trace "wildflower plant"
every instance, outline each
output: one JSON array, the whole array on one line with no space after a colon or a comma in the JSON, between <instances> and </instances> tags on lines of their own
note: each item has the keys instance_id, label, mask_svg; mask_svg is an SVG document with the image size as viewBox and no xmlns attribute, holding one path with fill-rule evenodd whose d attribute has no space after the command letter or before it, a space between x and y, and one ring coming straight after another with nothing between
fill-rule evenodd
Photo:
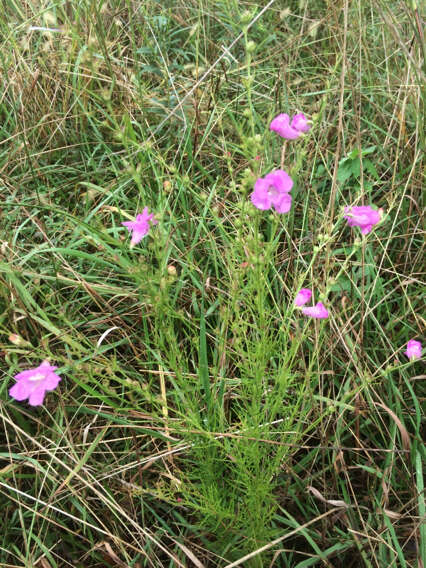
<instances>
[{"instance_id":1,"label":"wildflower plant","mask_svg":"<svg viewBox=\"0 0 426 568\"><path fill-rule=\"evenodd\" d=\"M421 135L417 69L419 53L407 16L412 8L347 2L340 13L317 2L301 2L283 10L268 0L238 15L238 3L212 1L207 14L193 3L176 1L176 14L152 0L130 13L111 0L90 16L81 3L58 4L52 14L31 12L32 23L45 20L47 27L30 26L13 2L5 3L9 34L16 57L5 48L0 104L4 116L1 184L4 234L0 243L1 357L11 366L53 349L69 360L71 372L59 403L54 391L61 379L54 364L34 362L3 383L6 462L0 485L6 513L1 561L10 562L97 565L109 559L118 565L139 565L149 558L161 564L296 566L335 562L380 566L426 564L421 443L421 409L416 396L421 342L410 338L417 330L420 233L417 166ZM392 23L396 14L406 20L396 34L376 34L382 11ZM387 204L393 223L382 223L381 204ZM41 415L29 407L51 402ZM396 79L408 89L389 89ZM407 55L403 77L398 66ZM124 221L122 211L136 211ZM366 12L369 25L359 25Z\"/></svg>"}]
</instances>

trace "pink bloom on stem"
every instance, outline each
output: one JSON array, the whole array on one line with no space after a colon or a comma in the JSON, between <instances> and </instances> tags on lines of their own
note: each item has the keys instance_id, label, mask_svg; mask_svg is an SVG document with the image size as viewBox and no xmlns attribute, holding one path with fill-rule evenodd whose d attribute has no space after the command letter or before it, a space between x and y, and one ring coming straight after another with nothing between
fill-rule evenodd
<instances>
[{"instance_id":1,"label":"pink bloom on stem","mask_svg":"<svg viewBox=\"0 0 426 568\"><path fill-rule=\"evenodd\" d=\"M422 357L422 346L420 341L412 340L410 340L407 344L407 348L405 352L404 353L410 360L413 359L418 359Z\"/></svg>"},{"instance_id":2,"label":"pink bloom on stem","mask_svg":"<svg viewBox=\"0 0 426 568\"><path fill-rule=\"evenodd\" d=\"M53 372L59 367L51 366L46 359L38 367L21 372L13 377L18 382L9 389L9 395L17 401L22 401L28 398L30 406L37 406L42 404L47 390L50 391L55 389L62 378Z\"/></svg>"},{"instance_id":3,"label":"pink bloom on stem","mask_svg":"<svg viewBox=\"0 0 426 568\"><path fill-rule=\"evenodd\" d=\"M311 298L312 294L311 290L307 289L301 289L296 296L294 303L297 306L302 306L308 302Z\"/></svg>"},{"instance_id":4,"label":"pink bloom on stem","mask_svg":"<svg viewBox=\"0 0 426 568\"><path fill-rule=\"evenodd\" d=\"M354 206L352 207L345 207L345 213L344 217L347 221L349 226L352 227L357 226L361 228L361 234L368 234L371 230L374 225L380 222L381 216L380 212L374 209L370 206Z\"/></svg>"},{"instance_id":5,"label":"pink bloom on stem","mask_svg":"<svg viewBox=\"0 0 426 568\"><path fill-rule=\"evenodd\" d=\"M270 130L278 133L282 137L286 139L296 139L309 130L311 127L303 113L299 113L295 115L290 124L290 118L288 114L282 113L273 119L270 125Z\"/></svg>"},{"instance_id":6,"label":"pink bloom on stem","mask_svg":"<svg viewBox=\"0 0 426 568\"><path fill-rule=\"evenodd\" d=\"M291 197L289 194L293 185L293 181L286 171L282 170L276 170L266 175L264 178L258 178L255 184L253 192L250 197L253 204L256 208L263 210L269 209L273 206L278 213L288 213L291 208Z\"/></svg>"},{"instance_id":7,"label":"pink bloom on stem","mask_svg":"<svg viewBox=\"0 0 426 568\"><path fill-rule=\"evenodd\" d=\"M144 236L146 236L149 231L150 227L149 221L153 226L159 222L154 218L154 215L148 213L148 207L145 207L142 213L137 215L135 221L130 221L122 222L121 224L127 227L128 231L131 232L133 231L130 246L131 248L140 242Z\"/></svg>"},{"instance_id":8,"label":"pink bloom on stem","mask_svg":"<svg viewBox=\"0 0 426 568\"><path fill-rule=\"evenodd\" d=\"M329 314L327 310L324 305L320 302L318 302L315 306L302 308L302 313L305 315L315 318L319 319L323 319L328 318Z\"/></svg>"}]
</instances>

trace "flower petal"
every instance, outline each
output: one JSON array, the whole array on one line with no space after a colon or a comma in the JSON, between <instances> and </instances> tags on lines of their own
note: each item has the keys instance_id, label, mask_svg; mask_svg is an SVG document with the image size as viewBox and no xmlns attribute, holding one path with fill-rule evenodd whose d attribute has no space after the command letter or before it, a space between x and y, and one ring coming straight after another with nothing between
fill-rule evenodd
<instances>
[{"instance_id":1,"label":"flower petal","mask_svg":"<svg viewBox=\"0 0 426 568\"><path fill-rule=\"evenodd\" d=\"M139 243L147 234L149 230L149 226L147 225L145 226L139 227L134 229L133 232L131 240L131 245L135 245Z\"/></svg>"},{"instance_id":2,"label":"flower petal","mask_svg":"<svg viewBox=\"0 0 426 568\"><path fill-rule=\"evenodd\" d=\"M133 230L135 223L134 221L124 221L126 222L122 222L121 225L125 226L129 231Z\"/></svg>"},{"instance_id":3,"label":"flower petal","mask_svg":"<svg viewBox=\"0 0 426 568\"><path fill-rule=\"evenodd\" d=\"M25 381L19 381L9 389L9 395L18 401L22 401L28 398L31 393L32 389L30 385Z\"/></svg>"},{"instance_id":4,"label":"flower petal","mask_svg":"<svg viewBox=\"0 0 426 568\"><path fill-rule=\"evenodd\" d=\"M37 368L23 371L15 375L14 378L17 381L24 381L29 379L35 375L38 372L39 368L38 366Z\"/></svg>"},{"instance_id":5,"label":"flower petal","mask_svg":"<svg viewBox=\"0 0 426 568\"><path fill-rule=\"evenodd\" d=\"M291 208L292 198L288 193L284 193L282 194L277 196L273 196L271 199L273 205L277 212L282 214L287 213L289 212Z\"/></svg>"},{"instance_id":6,"label":"flower petal","mask_svg":"<svg viewBox=\"0 0 426 568\"><path fill-rule=\"evenodd\" d=\"M44 397L46 392L44 388L41 385L36 388L33 391L30 395L29 400L29 404L32 406L38 406L43 404Z\"/></svg>"},{"instance_id":7,"label":"flower petal","mask_svg":"<svg viewBox=\"0 0 426 568\"><path fill-rule=\"evenodd\" d=\"M268 191L270 185L264 178L260 178L255 182L254 190L251 195L250 198L252 202L255 207L262 210L266 210L270 208L272 204L271 198Z\"/></svg>"},{"instance_id":8,"label":"flower petal","mask_svg":"<svg viewBox=\"0 0 426 568\"><path fill-rule=\"evenodd\" d=\"M292 179L286 171L282 170L276 170L266 175L264 179L268 184L273 186L277 191L282 192L290 192L292 188L294 183Z\"/></svg>"},{"instance_id":9,"label":"flower petal","mask_svg":"<svg viewBox=\"0 0 426 568\"><path fill-rule=\"evenodd\" d=\"M56 374L52 372L47 375L45 380L42 382L44 388L49 391L54 390L58 385L61 380L61 377Z\"/></svg>"},{"instance_id":10,"label":"flower petal","mask_svg":"<svg viewBox=\"0 0 426 568\"><path fill-rule=\"evenodd\" d=\"M301 289L296 296L294 303L297 306L302 306L305 304L311 299L312 295L312 291L309 289Z\"/></svg>"},{"instance_id":11,"label":"flower petal","mask_svg":"<svg viewBox=\"0 0 426 568\"><path fill-rule=\"evenodd\" d=\"M311 126L303 113L297 113L293 118L291 122L291 127L300 132L304 133L309 131L311 127Z\"/></svg>"}]
</instances>

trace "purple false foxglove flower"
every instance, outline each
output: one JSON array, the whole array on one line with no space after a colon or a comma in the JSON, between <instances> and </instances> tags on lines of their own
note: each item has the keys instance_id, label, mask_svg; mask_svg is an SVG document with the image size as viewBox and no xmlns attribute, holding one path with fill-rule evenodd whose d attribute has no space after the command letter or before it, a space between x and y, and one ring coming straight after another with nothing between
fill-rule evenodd
<instances>
[{"instance_id":1,"label":"purple false foxglove flower","mask_svg":"<svg viewBox=\"0 0 426 568\"><path fill-rule=\"evenodd\" d=\"M422 357L422 346L420 341L412 340L410 340L407 344L407 348L405 352L403 353L411 360L418 359Z\"/></svg>"},{"instance_id":2,"label":"purple false foxglove flower","mask_svg":"<svg viewBox=\"0 0 426 568\"><path fill-rule=\"evenodd\" d=\"M318 302L315 306L302 308L302 313L305 315L318 319L323 319L328 318L329 314L327 310L324 305L320 302Z\"/></svg>"},{"instance_id":3,"label":"purple false foxglove flower","mask_svg":"<svg viewBox=\"0 0 426 568\"><path fill-rule=\"evenodd\" d=\"M59 367L51 366L46 359L38 367L21 372L13 377L18 382L9 389L9 395L17 401L22 401L28 398L30 406L37 406L42 404L47 391L55 390L62 378L53 372Z\"/></svg>"},{"instance_id":4,"label":"purple false foxglove flower","mask_svg":"<svg viewBox=\"0 0 426 568\"><path fill-rule=\"evenodd\" d=\"M345 207L345 213L344 217L347 221L349 226L352 227L357 226L361 228L361 234L368 234L371 230L374 225L380 222L381 218L381 212L374 209L370 206L354 206L352 207Z\"/></svg>"},{"instance_id":5,"label":"purple false foxglove flower","mask_svg":"<svg viewBox=\"0 0 426 568\"><path fill-rule=\"evenodd\" d=\"M301 289L296 296L294 303L297 306L302 306L308 302L311 298L312 294L311 290L307 289Z\"/></svg>"},{"instance_id":6,"label":"purple false foxglove flower","mask_svg":"<svg viewBox=\"0 0 426 568\"><path fill-rule=\"evenodd\" d=\"M144 236L146 236L150 229L149 221L153 226L159 222L154 218L154 215L148 213L148 207L145 207L142 213L137 215L135 221L128 221L120 223L125 226L132 235L130 246L132 248L141 241Z\"/></svg>"},{"instance_id":7,"label":"purple false foxglove flower","mask_svg":"<svg viewBox=\"0 0 426 568\"><path fill-rule=\"evenodd\" d=\"M255 184L253 192L250 197L252 202L255 207L262 210L266 210L272 207L279 213L288 213L291 208L291 197L289 194L293 185L293 181L286 171L282 170L276 170L266 175L264 178L258 178Z\"/></svg>"},{"instance_id":8,"label":"purple false foxglove flower","mask_svg":"<svg viewBox=\"0 0 426 568\"><path fill-rule=\"evenodd\" d=\"M283 138L292 140L300 137L304 133L308 131L311 127L303 113L296 114L290 124L290 118L288 114L282 113L273 119L270 125L270 130L278 133Z\"/></svg>"}]
</instances>

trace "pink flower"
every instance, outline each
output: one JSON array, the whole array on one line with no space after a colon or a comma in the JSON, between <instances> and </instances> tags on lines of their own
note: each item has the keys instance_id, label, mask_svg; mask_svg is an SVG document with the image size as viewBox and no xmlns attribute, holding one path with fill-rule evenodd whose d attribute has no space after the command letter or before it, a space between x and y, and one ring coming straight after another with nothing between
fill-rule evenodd
<instances>
[{"instance_id":1,"label":"pink flower","mask_svg":"<svg viewBox=\"0 0 426 568\"><path fill-rule=\"evenodd\" d=\"M131 248L140 242L144 236L146 236L149 231L150 227L149 221L153 226L159 222L154 218L154 215L148 213L148 207L145 207L142 213L137 215L135 221L128 221L120 223L128 228L129 232L133 232L131 240L130 247Z\"/></svg>"},{"instance_id":2,"label":"pink flower","mask_svg":"<svg viewBox=\"0 0 426 568\"><path fill-rule=\"evenodd\" d=\"M407 348L405 352L404 353L410 360L413 359L418 359L422 357L422 346L420 341L412 340L410 340L407 344Z\"/></svg>"},{"instance_id":3,"label":"pink flower","mask_svg":"<svg viewBox=\"0 0 426 568\"><path fill-rule=\"evenodd\" d=\"M302 306L308 302L311 298L312 294L311 290L307 289L301 289L296 296L294 303L297 306Z\"/></svg>"},{"instance_id":4,"label":"pink flower","mask_svg":"<svg viewBox=\"0 0 426 568\"><path fill-rule=\"evenodd\" d=\"M266 175L264 178L258 178L255 184L253 192L250 197L252 202L257 209L265 210L269 209L273 206L278 213L289 213L291 206L291 197L289 194L293 185L293 181L289 175L283 170L276 170Z\"/></svg>"},{"instance_id":5,"label":"pink flower","mask_svg":"<svg viewBox=\"0 0 426 568\"><path fill-rule=\"evenodd\" d=\"M367 234L371 231L372 227L380 221L381 217L380 212L374 209L370 206L355 206L351 207L345 207L345 213L344 218L347 219L348 225L351 227L356 226L360 226L362 234Z\"/></svg>"},{"instance_id":6,"label":"pink flower","mask_svg":"<svg viewBox=\"0 0 426 568\"><path fill-rule=\"evenodd\" d=\"M302 308L302 313L305 315L315 318L320 319L324 319L326 318L330 315L324 305L320 302L318 302L315 306Z\"/></svg>"},{"instance_id":7,"label":"pink flower","mask_svg":"<svg viewBox=\"0 0 426 568\"><path fill-rule=\"evenodd\" d=\"M9 395L18 401L22 401L28 398L30 406L37 406L42 404L47 390L50 391L55 389L62 378L53 372L59 367L51 366L46 359L39 367L21 372L13 377L18 382L9 389Z\"/></svg>"},{"instance_id":8,"label":"pink flower","mask_svg":"<svg viewBox=\"0 0 426 568\"><path fill-rule=\"evenodd\" d=\"M278 133L282 137L286 139L296 139L306 132L310 130L311 126L303 113L299 113L295 115L290 124L290 118L288 114L282 113L273 119L270 125L270 130Z\"/></svg>"}]
</instances>

